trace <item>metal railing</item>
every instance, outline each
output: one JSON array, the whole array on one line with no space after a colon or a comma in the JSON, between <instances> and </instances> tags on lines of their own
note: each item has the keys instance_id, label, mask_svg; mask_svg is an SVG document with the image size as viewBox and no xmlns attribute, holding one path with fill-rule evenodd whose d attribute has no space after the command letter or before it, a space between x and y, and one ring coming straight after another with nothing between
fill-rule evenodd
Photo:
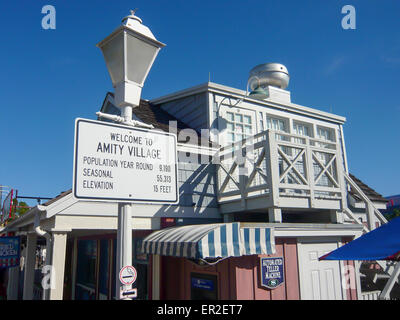
<instances>
[{"instance_id":1,"label":"metal railing","mask_svg":"<svg viewBox=\"0 0 400 320\"><path fill-rule=\"evenodd\" d=\"M381 292L380 290L374 290L376 291L365 292L361 292L361 300L379 300L379 296Z\"/></svg>"}]
</instances>

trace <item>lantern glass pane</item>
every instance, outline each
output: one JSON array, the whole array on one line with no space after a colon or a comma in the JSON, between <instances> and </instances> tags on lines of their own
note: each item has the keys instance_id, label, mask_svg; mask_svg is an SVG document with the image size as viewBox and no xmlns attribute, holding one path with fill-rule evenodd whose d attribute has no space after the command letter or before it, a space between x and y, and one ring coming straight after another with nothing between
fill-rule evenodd
<instances>
[{"instance_id":1,"label":"lantern glass pane","mask_svg":"<svg viewBox=\"0 0 400 320\"><path fill-rule=\"evenodd\" d=\"M103 53L107 67L111 78L114 87L118 83L124 80L123 59L124 54L123 45L123 33L120 33L112 39L105 44L101 49Z\"/></svg>"},{"instance_id":2,"label":"lantern glass pane","mask_svg":"<svg viewBox=\"0 0 400 320\"><path fill-rule=\"evenodd\" d=\"M128 80L132 81L141 85L143 85L149 71L158 52L158 48L152 45L129 34L127 34L127 76Z\"/></svg>"}]
</instances>

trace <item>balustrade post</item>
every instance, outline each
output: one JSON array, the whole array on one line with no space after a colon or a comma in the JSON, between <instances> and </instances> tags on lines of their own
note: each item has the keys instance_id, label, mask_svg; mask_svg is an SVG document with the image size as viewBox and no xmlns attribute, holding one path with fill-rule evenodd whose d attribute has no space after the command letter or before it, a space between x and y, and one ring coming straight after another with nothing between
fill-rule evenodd
<instances>
[{"instance_id":1,"label":"balustrade post","mask_svg":"<svg viewBox=\"0 0 400 320\"><path fill-rule=\"evenodd\" d=\"M344 173L346 172L344 164L345 160L342 150L340 145L336 144L336 165L337 175L339 186L341 190L341 194L342 200L341 199L342 207L342 211L346 210L348 208L347 197L347 185L345 181Z\"/></svg>"},{"instance_id":2,"label":"balustrade post","mask_svg":"<svg viewBox=\"0 0 400 320\"><path fill-rule=\"evenodd\" d=\"M370 231L374 230L376 227L374 207L373 207L372 203L368 202L365 202L366 209L367 215L368 227Z\"/></svg>"},{"instance_id":3,"label":"balustrade post","mask_svg":"<svg viewBox=\"0 0 400 320\"><path fill-rule=\"evenodd\" d=\"M313 158L313 151L311 148L310 143L310 139L307 137L305 138L306 144L305 148L306 150L305 158L306 162L306 178L308 182L309 189L310 195L310 207L313 208L315 207L315 201L314 203L315 197L314 189L315 185L314 181L315 177L314 175Z\"/></svg>"},{"instance_id":4,"label":"balustrade post","mask_svg":"<svg viewBox=\"0 0 400 320\"><path fill-rule=\"evenodd\" d=\"M277 146L275 139L274 133L270 130L267 131L266 150L267 177L268 182L269 194L271 202L271 207L278 208L279 206L279 186L280 182L279 163L279 159L278 155Z\"/></svg>"}]
</instances>

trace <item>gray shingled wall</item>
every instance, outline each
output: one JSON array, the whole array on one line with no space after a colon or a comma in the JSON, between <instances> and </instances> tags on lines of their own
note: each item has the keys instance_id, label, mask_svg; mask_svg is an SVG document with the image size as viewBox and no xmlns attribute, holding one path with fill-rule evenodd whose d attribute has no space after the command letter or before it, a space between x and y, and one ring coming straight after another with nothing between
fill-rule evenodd
<instances>
[{"instance_id":1,"label":"gray shingled wall","mask_svg":"<svg viewBox=\"0 0 400 320\"><path fill-rule=\"evenodd\" d=\"M178 177L180 200L179 205L184 206L191 206L206 207L215 208L217 207L216 192L216 165L208 163L208 164L191 163L180 161L178 163Z\"/></svg>"}]
</instances>

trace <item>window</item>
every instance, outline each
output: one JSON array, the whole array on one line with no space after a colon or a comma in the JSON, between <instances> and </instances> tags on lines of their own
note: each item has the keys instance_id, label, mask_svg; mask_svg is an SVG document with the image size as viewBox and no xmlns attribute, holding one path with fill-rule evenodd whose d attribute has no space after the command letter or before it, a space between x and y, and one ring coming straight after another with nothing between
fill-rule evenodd
<instances>
[{"instance_id":1,"label":"window","mask_svg":"<svg viewBox=\"0 0 400 320\"><path fill-rule=\"evenodd\" d=\"M333 130L328 128L324 128L319 126L317 128L317 135L319 139L328 141L332 141L336 140L333 138Z\"/></svg>"},{"instance_id":2,"label":"window","mask_svg":"<svg viewBox=\"0 0 400 320\"><path fill-rule=\"evenodd\" d=\"M140 250L143 238L133 238L132 254L133 260L133 265L136 269L139 276L134 284L138 291L137 300L148 300L148 261L149 255L145 254L142 254Z\"/></svg>"},{"instance_id":3,"label":"window","mask_svg":"<svg viewBox=\"0 0 400 320\"><path fill-rule=\"evenodd\" d=\"M297 122L293 122L293 133L297 135L304 136L312 137L312 129L311 125L303 123Z\"/></svg>"},{"instance_id":4,"label":"window","mask_svg":"<svg viewBox=\"0 0 400 320\"><path fill-rule=\"evenodd\" d=\"M99 299L104 300L108 299L109 291L109 276L110 266L109 262L110 252L110 241L106 239L102 239L101 241L100 239L100 248L99 253L100 251L99 280Z\"/></svg>"},{"instance_id":5,"label":"window","mask_svg":"<svg viewBox=\"0 0 400 320\"><path fill-rule=\"evenodd\" d=\"M247 138L253 134L253 121L251 115L233 112L234 111L226 111L227 131L227 143L232 143Z\"/></svg>"},{"instance_id":6,"label":"window","mask_svg":"<svg viewBox=\"0 0 400 320\"><path fill-rule=\"evenodd\" d=\"M77 269L76 292L76 300L96 300L96 276L97 247L97 240L78 240L78 256Z\"/></svg>"},{"instance_id":7,"label":"window","mask_svg":"<svg viewBox=\"0 0 400 320\"><path fill-rule=\"evenodd\" d=\"M334 129L317 126L317 138L321 140L332 142L336 142L335 132ZM319 142L315 144L321 147L328 148L332 148L332 144L326 143L327 144Z\"/></svg>"},{"instance_id":8,"label":"window","mask_svg":"<svg viewBox=\"0 0 400 320\"><path fill-rule=\"evenodd\" d=\"M222 145L229 148L224 149L227 151L232 152L238 151L242 147L239 145L231 147L231 143L232 144L254 135L255 128L256 124L254 118L255 120L255 112L250 111L237 108L226 108L222 116L221 121L225 121L227 126L223 125L219 127L227 127L222 136ZM226 185L227 190L234 190L237 188L233 181L230 180L227 186ZM233 163L235 156L225 160L224 164L230 168ZM236 179L239 179L239 170L235 170L232 174Z\"/></svg>"},{"instance_id":9,"label":"window","mask_svg":"<svg viewBox=\"0 0 400 320\"><path fill-rule=\"evenodd\" d=\"M287 130L286 121L282 119L271 117L267 115L267 129L269 129L281 132L287 132Z\"/></svg>"},{"instance_id":10,"label":"window","mask_svg":"<svg viewBox=\"0 0 400 320\"><path fill-rule=\"evenodd\" d=\"M267 115L266 117L267 129L273 130L279 132L287 133L288 131L288 127L287 125L288 121L280 118L274 117ZM277 140L285 141L289 141L291 139L288 137L283 135L277 134L275 136ZM291 154L290 147L282 146L282 150L288 155L290 155Z\"/></svg>"}]
</instances>

